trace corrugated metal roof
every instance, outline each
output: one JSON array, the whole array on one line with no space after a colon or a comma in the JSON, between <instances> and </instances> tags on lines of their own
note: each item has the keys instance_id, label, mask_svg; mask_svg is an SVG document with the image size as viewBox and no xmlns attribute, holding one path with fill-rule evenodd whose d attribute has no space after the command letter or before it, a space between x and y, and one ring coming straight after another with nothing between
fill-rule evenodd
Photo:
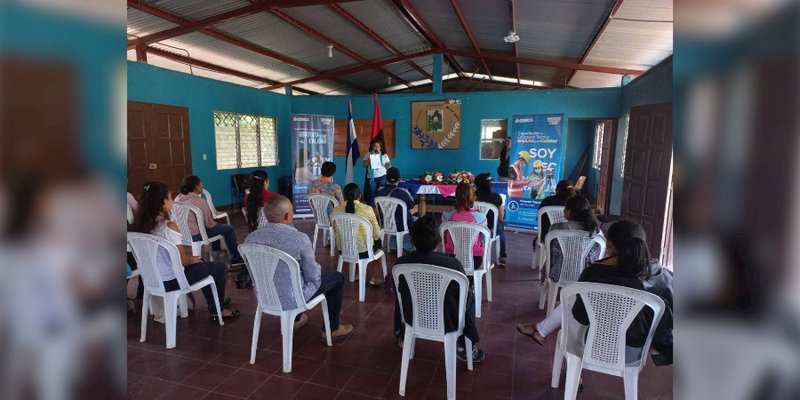
<instances>
[{"instance_id":1,"label":"corrugated metal roof","mask_svg":"<svg viewBox=\"0 0 800 400\"><path fill-rule=\"evenodd\" d=\"M403 17L395 6L388 0L376 0L372 1L364 1L343 3L339 5L353 15L404 54L408 54L426 50L430 48L428 42L418 33L409 26L403 19Z\"/></svg>"},{"instance_id":2,"label":"corrugated metal roof","mask_svg":"<svg viewBox=\"0 0 800 400\"><path fill-rule=\"evenodd\" d=\"M509 12L508 0L491 0L477 1L459 0L458 3L473 34L478 44L483 51L504 52L513 52L512 44L502 41L511 29L511 16ZM462 32L463 36L467 34Z\"/></svg>"},{"instance_id":3,"label":"corrugated metal roof","mask_svg":"<svg viewBox=\"0 0 800 400\"><path fill-rule=\"evenodd\" d=\"M461 27L458 18L454 12L450 3L446 0L437 1L423 0L412 0L410 2L433 32L437 35L445 47L461 50L473 50L471 43Z\"/></svg>"},{"instance_id":4,"label":"corrugated metal roof","mask_svg":"<svg viewBox=\"0 0 800 400\"><path fill-rule=\"evenodd\" d=\"M242 0L155 0L148 2L155 6L169 11L190 20L198 20L232 10L251 5L250 1Z\"/></svg>"},{"instance_id":5,"label":"corrugated metal roof","mask_svg":"<svg viewBox=\"0 0 800 400\"><path fill-rule=\"evenodd\" d=\"M128 8L127 17L127 33L139 36L143 36L175 27L178 25L133 8Z\"/></svg>"}]
</instances>

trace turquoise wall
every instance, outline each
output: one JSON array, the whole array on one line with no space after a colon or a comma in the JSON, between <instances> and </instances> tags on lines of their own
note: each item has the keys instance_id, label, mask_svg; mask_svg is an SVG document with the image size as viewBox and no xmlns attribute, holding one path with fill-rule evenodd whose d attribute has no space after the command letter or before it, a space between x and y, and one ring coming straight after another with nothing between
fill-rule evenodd
<instances>
[{"instance_id":1,"label":"turquoise wall","mask_svg":"<svg viewBox=\"0 0 800 400\"><path fill-rule=\"evenodd\" d=\"M594 127L595 121L591 120L577 120L573 119L568 122L568 128L566 148L565 178L571 179L575 176L585 175L591 167L591 154L594 138ZM576 169L585 150L589 149L589 157L581 174L576 174Z\"/></svg>"},{"instance_id":2,"label":"turquoise wall","mask_svg":"<svg viewBox=\"0 0 800 400\"><path fill-rule=\"evenodd\" d=\"M190 75L135 62L128 62L128 100L165 104L189 108L189 122L193 173L202 179L206 188L221 200L216 200L220 205L230 203L231 183L231 176L240 173L248 173L256 168L233 169L217 171L216 160L213 115L213 111L224 111L277 117L280 162L278 166L265 168L270 176L270 186L273 191L278 190L278 177L290 174L291 161L290 156L291 141L289 127L290 103L287 96L234 84ZM202 155L207 154L207 159L203 160Z\"/></svg>"},{"instance_id":3,"label":"turquoise wall","mask_svg":"<svg viewBox=\"0 0 800 400\"><path fill-rule=\"evenodd\" d=\"M516 114L564 113L566 119L577 117L585 118L618 116L621 92L618 88L604 89L575 89L528 91L423 94L403 94L379 95L382 119L396 121L396 155L392 161L405 177L420 176L424 171L433 169L449 172L455 169L467 169L475 173L490 172L496 178L497 160L479 160L480 119L512 118ZM411 102L439 100L454 99L462 101L462 128L461 148L454 150L411 150ZM291 98L292 112L334 115L336 119L347 119L347 102L352 100L354 119L372 119L373 97L369 95L353 96L295 96ZM338 168L335 179L343 183L345 174L345 157L335 157ZM357 182L362 182L363 168L358 168Z\"/></svg>"},{"instance_id":4,"label":"turquoise wall","mask_svg":"<svg viewBox=\"0 0 800 400\"><path fill-rule=\"evenodd\" d=\"M627 128L626 123L626 116L634 106L665 103L670 103L673 99L673 65L671 57L649 70L646 74L645 74L632 81L622 88L622 95L619 113L619 118L614 166L614 173L611 191L610 209L612 214L619 214L621 209L622 193L622 181L621 174L625 132Z\"/></svg>"}]
</instances>

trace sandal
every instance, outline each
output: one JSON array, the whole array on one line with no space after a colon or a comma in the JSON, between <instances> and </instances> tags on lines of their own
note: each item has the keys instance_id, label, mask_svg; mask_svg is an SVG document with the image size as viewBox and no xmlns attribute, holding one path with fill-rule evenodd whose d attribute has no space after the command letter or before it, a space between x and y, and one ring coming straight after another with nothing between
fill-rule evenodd
<instances>
[{"instance_id":1,"label":"sandal","mask_svg":"<svg viewBox=\"0 0 800 400\"><path fill-rule=\"evenodd\" d=\"M236 318L239 316L240 312L237 308L236 310L232 310L231 314L226 316L224 314L222 317L223 321L228 321ZM215 314L213 314L209 317L212 322L218 322L219 320L219 316Z\"/></svg>"},{"instance_id":2,"label":"sandal","mask_svg":"<svg viewBox=\"0 0 800 400\"><path fill-rule=\"evenodd\" d=\"M383 286L384 284L383 280L378 281L374 280L370 280L369 283L372 286Z\"/></svg>"},{"instance_id":3,"label":"sandal","mask_svg":"<svg viewBox=\"0 0 800 400\"><path fill-rule=\"evenodd\" d=\"M541 346L544 346L544 344L541 340L536 337L537 332L535 325L527 325L517 324L516 329L522 334L531 338L538 344ZM533 331L527 332L527 328L531 327Z\"/></svg>"}]
</instances>

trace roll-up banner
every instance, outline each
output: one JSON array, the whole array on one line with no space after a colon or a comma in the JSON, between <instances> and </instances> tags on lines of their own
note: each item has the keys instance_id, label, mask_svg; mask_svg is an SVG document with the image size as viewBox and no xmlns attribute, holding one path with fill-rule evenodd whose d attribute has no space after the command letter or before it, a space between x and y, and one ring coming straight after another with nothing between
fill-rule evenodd
<instances>
[{"instance_id":1,"label":"roll-up banner","mask_svg":"<svg viewBox=\"0 0 800 400\"><path fill-rule=\"evenodd\" d=\"M309 183L319 178L321 173L321 167L324 162L333 160L334 117L329 115L291 114L291 120L293 171L293 205L295 217L309 217L313 216L307 195L307 188Z\"/></svg>"},{"instance_id":2,"label":"roll-up banner","mask_svg":"<svg viewBox=\"0 0 800 400\"><path fill-rule=\"evenodd\" d=\"M526 230L537 230L537 213L539 205L544 198L555 193L556 185L561 178L564 155L562 135L563 129L563 114L538 114L536 115L514 115L512 121L512 139L508 186L508 199L506 207L506 226Z\"/></svg>"}]
</instances>

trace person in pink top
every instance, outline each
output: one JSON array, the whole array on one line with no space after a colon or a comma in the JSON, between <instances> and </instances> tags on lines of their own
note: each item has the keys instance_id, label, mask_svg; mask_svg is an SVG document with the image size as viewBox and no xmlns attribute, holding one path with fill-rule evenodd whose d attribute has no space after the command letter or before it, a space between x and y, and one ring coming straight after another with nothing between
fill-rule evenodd
<instances>
[{"instance_id":1,"label":"person in pink top","mask_svg":"<svg viewBox=\"0 0 800 400\"><path fill-rule=\"evenodd\" d=\"M455 194L455 209L444 212L442 216L443 222L469 222L487 226L487 220L485 215L473 209L474 204L476 197L472 185L462 182L457 186ZM482 258L484 250L484 244L479 236L473 245L473 258L476 266L480 266L482 262ZM455 249L454 244L449 234L445 235L445 251L451 254L455 253Z\"/></svg>"},{"instance_id":2,"label":"person in pink top","mask_svg":"<svg viewBox=\"0 0 800 400\"><path fill-rule=\"evenodd\" d=\"M244 263L238 251L238 244L234 228L230 225L224 224L219 224L214 220L214 216L207 201L200 197L204 188L202 182L199 177L191 175L184 178L182 182L179 195L173 200L176 202L190 204L200 209L203 215L204 223L208 237L213 237L217 235L222 235L225 241L231 256L231 265L243 265ZM193 240L197 241L201 239L197 221L193 214L190 214L188 223L190 231L193 236ZM211 245L213 250L219 250L219 242L215 242Z\"/></svg>"}]
</instances>

